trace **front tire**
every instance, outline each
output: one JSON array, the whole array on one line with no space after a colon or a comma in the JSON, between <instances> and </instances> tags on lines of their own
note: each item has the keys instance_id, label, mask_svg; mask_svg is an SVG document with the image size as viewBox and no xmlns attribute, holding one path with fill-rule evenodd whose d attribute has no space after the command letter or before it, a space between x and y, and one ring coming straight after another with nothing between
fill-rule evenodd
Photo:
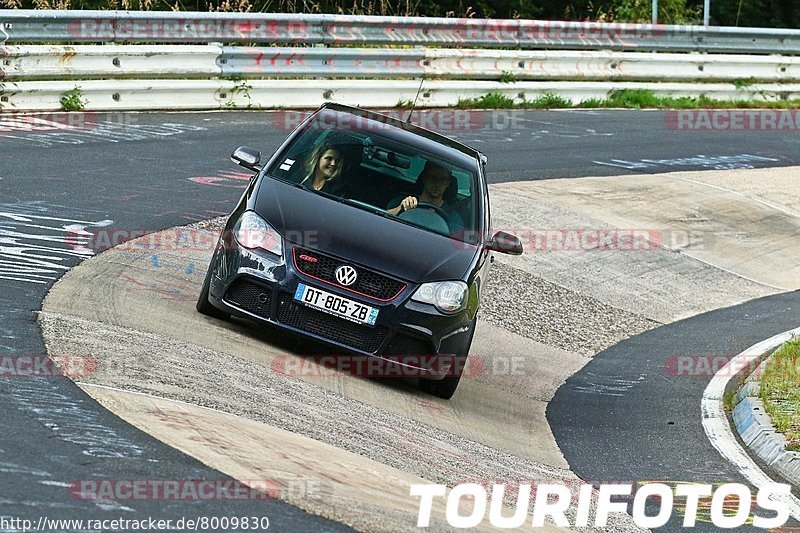
<instances>
[{"instance_id":1,"label":"front tire","mask_svg":"<svg viewBox=\"0 0 800 533\"><path fill-rule=\"evenodd\" d=\"M420 380L419 387L422 391L444 399L451 399L453 395L454 395L460 381L461 375L459 371L458 375L452 376L448 376L440 380Z\"/></svg>"},{"instance_id":2,"label":"front tire","mask_svg":"<svg viewBox=\"0 0 800 533\"><path fill-rule=\"evenodd\" d=\"M230 318L230 315L212 305L209 301L209 293L212 269L209 265L201 291L196 304L196 310L200 313L215 318L226 320Z\"/></svg>"},{"instance_id":3,"label":"front tire","mask_svg":"<svg viewBox=\"0 0 800 533\"><path fill-rule=\"evenodd\" d=\"M419 388L423 391L443 399L451 399L455 392L459 384L469 354L477 323L477 317L475 317L472 322L469 338L465 345L461 347L461 354L454 355L455 362L455 368L454 375L450 375L440 380L420 380L419 384Z\"/></svg>"}]
</instances>

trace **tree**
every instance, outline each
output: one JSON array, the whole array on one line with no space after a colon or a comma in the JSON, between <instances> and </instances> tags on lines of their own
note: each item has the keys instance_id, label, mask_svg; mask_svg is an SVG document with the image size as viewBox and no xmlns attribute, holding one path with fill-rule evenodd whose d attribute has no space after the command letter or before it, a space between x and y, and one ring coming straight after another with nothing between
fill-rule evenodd
<instances>
[{"instance_id":1,"label":"tree","mask_svg":"<svg viewBox=\"0 0 800 533\"><path fill-rule=\"evenodd\" d=\"M686 0L658 0L658 24L696 24L702 22L702 7L698 6L688 5ZM610 7L614 20L622 22L631 22L646 23L652 21L652 0L621 0Z\"/></svg>"},{"instance_id":2,"label":"tree","mask_svg":"<svg viewBox=\"0 0 800 533\"><path fill-rule=\"evenodd\" d=\"M97 0L0 0L0 6L12 8L100 9L168 10L277 12L282 13L335 13L369 15L395 15L494 18L523 18L615 21L626 22L651 22L651 0L364 0ZM721 26L747 26L781 28L800 28L800 0L711 0L711 24ZM666 24L694 24L702 21L703 0L659 0L659 22Z\"/></svg>"}]
</instances>

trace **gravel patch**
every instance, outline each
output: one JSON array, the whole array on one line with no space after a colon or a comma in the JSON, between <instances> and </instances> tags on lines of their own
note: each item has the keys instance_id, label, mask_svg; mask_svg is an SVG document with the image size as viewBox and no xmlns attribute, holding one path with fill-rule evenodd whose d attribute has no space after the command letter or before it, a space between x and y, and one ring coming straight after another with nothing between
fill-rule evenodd
<instances>
[{"instance_id":1,"label":"gravel patch","mask_svg":"<svg viewBox=\"0 0 800 533\"><path fill-rule=\"evenodd\" d=\"M208 231L216 233L220 233L224 228L225 224L229 218L229 215L204 220L193 223L187 225L187 227L202 230Z\"/></svg>"},{"instance_id":2,"label":"gravel patch","mask_svg":"<svg viewBox=\"0 0 800 533\"><path fill-rule=\"evenodd\" d=\"M482 306L479 317L486 321L541 343L590 356L634 335L661 325L661 323L612 306L545 280L527 272L500 262L495 262L482 299Z\"/></svg>"}]
</instances>

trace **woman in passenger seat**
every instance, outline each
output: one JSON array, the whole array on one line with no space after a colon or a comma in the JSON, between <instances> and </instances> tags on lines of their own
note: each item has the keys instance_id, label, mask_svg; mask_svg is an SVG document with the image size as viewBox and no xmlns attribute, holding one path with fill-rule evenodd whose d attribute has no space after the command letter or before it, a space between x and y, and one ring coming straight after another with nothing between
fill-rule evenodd
<instances>
[{"instance_id":1,"label":"woman in passenger seat","mask_svg":"<svg viewBox=\"0 0 800 533\"><path fill-rule=\"evenodd\" d=\"M306 177L300 184L313 189L338 196L344 196L345 190L345 186L341 179L342 171L344 167L344 161L341 150L335 145L327 144L321 144L314 149L309 156L306 162L305 167L308 173Z\"/></svg>"}]
</instances>

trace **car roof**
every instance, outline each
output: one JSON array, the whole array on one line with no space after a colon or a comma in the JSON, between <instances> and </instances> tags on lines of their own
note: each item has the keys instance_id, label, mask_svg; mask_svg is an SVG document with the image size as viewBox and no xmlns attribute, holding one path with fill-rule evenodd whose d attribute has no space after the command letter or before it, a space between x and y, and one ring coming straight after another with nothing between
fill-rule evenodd
<instances>
[{"instance_id":1,"label":"car roof","mask_svg":"<svg viewBox=\"0 0 800 533\"><path fill-rule=\"evenodd\" d=\"M357 107L336 103L329 102L322 105L319 110L328 109L353 114L368 119L391 125L398 128L415 134L425 139L458 151L466 155L479 160L482 158L483 154L477 150L448 137L409 122L405 122L383 114Z\"/></svg>"}]
</instances>

